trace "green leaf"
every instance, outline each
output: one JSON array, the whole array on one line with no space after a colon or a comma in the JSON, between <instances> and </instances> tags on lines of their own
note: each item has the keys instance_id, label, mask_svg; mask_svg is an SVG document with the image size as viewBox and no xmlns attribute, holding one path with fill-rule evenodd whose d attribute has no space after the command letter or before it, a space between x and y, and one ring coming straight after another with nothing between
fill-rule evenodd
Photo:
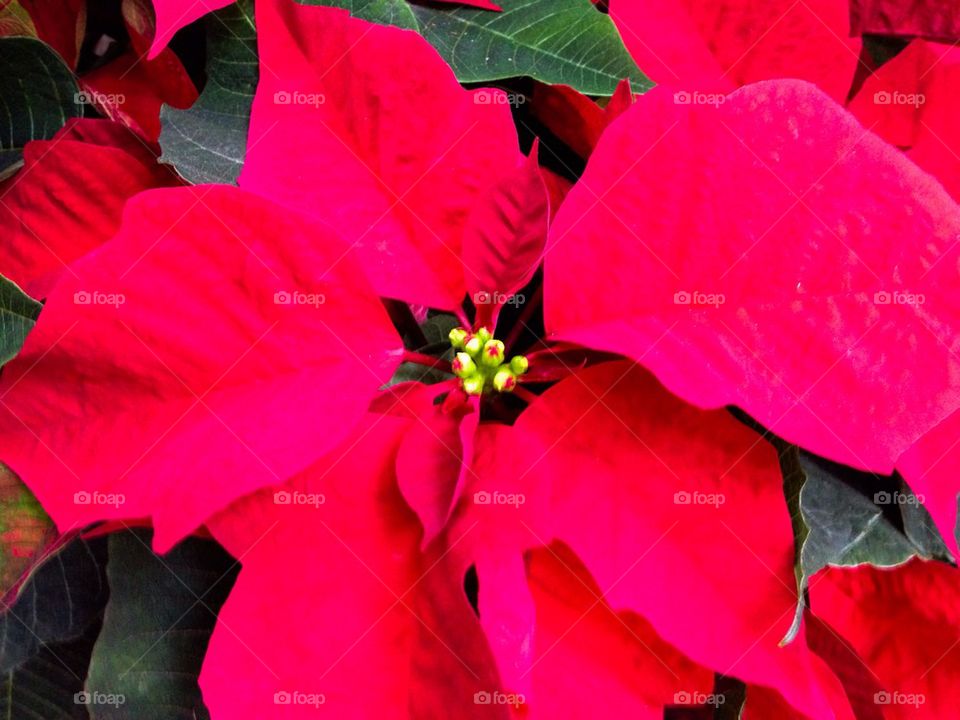
<instances>
[{"instance_id":1,"label":"green leaf","mask_svg":"<svg viewBox=\"0 0 960 720\"><path fill-rule=\"evenodd\" d=\"M132 530L110 536L108 574L110 599L105 612L103 627L92 656L86 690L104 696L123 696L122 717L140 720L193 720L198 717L207 717L197 679L216 617L236 578L238 564L214 542L189 538L161 558L150 550L150 532ZM89 708L93 720L119 717L110 705L92 704Z\"/></svg>"},{"instance_id":2,"label":"green leaf","mask_svg":"<svg viewBox=\"0 0 960 720\"><path fill-rule=\"evenodd\" d=\"M93 644L99 631L99 623L93 623L81 636L68 642L53 644L39 648L36 653L22 664L0 675L0 717L4 720L90 720L82 693Z\"/></svg>"},{"instance_id":3,"label":"green leaf","mask_svg":"<svg viewBox=\"0 0 960 720\"><path fill-rule=\"evenodd\" d=\"M404 0L297 0L303 5L337 7L349 10L352 16L372 22L400 27L406 29L418 29L417 21L408 3Z\"/></svg>"},{"instance_id":4,"label":"green leaf","mask_svg":"<svg viewBox=\"0 0 960 720\"><path fill-rule=\"evenodd\" d=\"M29 568L38 562L44 551L56 539L56 529L33 495L17 476L0 462L0 596L6 594Z\"/></svg>"},{"instance_id":5,"label":"green leaf","mask_svg":"<svg viewBox=\"0 0 960 720\"><path fill-rule=\"evenodd\" d=\"M43 305L25 294L16 284L0 275L0 366L8 362L20 351L28 333L32 330L36 323Z\"/></svg>"},{"instance_id":6,"label":"green leaf","mask_svg":"<svg viewBox=\"0 0 960 720\"><path fill-rule=\"evenodd\" d=\"M259 75L253 0L239 1L204 18L207 35L207 83L194 105L182 111L165 105L160 112L161 132L159 140L162 152L160 161L172 165L182 177L193 183L212 183L235 184L242 168L245 155L251 107Z\"/></svg>"},{"instance_id":7,"label":"green leaf","mask_svg":"<svg viewBox=\"0 0 960 720\"><path fill-rule=\"evenodd\" d=\"M82 115L82 103L77 100L78 88L73 74L53 49L40 40L23 37L0 38L0 113L0 178L12 173L21 164L23 147L31 140L48 139L61 129L68 118Z\"/></svg>"},{"instance_id":8,"label":"green leaf","mask_svg":"<svg viewBox=\"0 0 960 720\"><path fill-rule=\"evenodd\" d=\"M500 0L501 13L466 7L442 8L411 6L421 32L451 66L460 81L465 83L484 82L526 75L543 82L569 85L586 94L611 96L621 79L629 78L634 92L642 92L652 85L632 60L609 16L598 11L589 0Z\"/></svg>"},{"instance_id":9,"label":"green leaf","mask_svg":"<svg viewBox=\"0 0 960 720\"><path fill-rule=\"evenodd\" d=\"M871 499L839 476L846 469L800 451L798 455L799 467L804 477L799 496L799 507L806 530L805 538L800 537L799 581L801 596L805 593L811 577L827 566L849 566L868 564L880 567L895 567L915 556L929 558L928 549L919 545L890 521L884 511L884 505L904 505L903 498L890 500L894 493L878 490ZM804 603L802 596L794 622L783 642L792 640L799 629Z\"/></svg>"},{"instance_id":10,"label":"green leaf","mask_svg":"<svg viewBox=\"0 0 960 720\"><path fill-rule=\"evenodd\" d=\"M77 539L65 545L39 565L29 576L12 603L0 617L0 672L7 673L21 665L36 654L41 647L70 641L80 637L99 617L107 600L107 584L103 573L106 563L106 542L102 538L89 541Z\"/></svg>"}]
</instances>

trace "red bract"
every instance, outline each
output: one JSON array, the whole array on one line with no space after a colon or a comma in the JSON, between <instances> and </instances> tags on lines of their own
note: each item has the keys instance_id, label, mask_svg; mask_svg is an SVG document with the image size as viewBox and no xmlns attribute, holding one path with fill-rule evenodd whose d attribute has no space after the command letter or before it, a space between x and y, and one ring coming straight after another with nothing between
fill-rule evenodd
<instances>
[{"instance_id":1,"label":"red bract","mask_svg":"<svg viewBox=\"0 0 960 720\"><path fill-rule=\"evenodd\" d=\"M846 706L838 686L823 681L820 660L807 651L802 637L785 647L777 646L790 624L796 602L791 524L783 498L776 452L724 411L702 412L669 395L647 372L629 362L615 362L585 370L550 389L517 420L513 452L523 457L510 470L526 482L534 511L526 527L530 543L558 538L570 546L596 579L605 600L615 608L633 610L647 619L662 637L691 658L718 671L779 690L794 707L816 718L831 717Z\"/></svg>"},{"instance_id":2,"label":"red bract","mask_svg":"<svg viewBox=\"0 0 960 720\"><path fill-rule=\"evenodd\" d=\"M321 231L262 200L232 188L214 186L156 191L140 195L128 205L121 230L111 242L76 263L50 294L41 319L19 358L4 369L0 391L3 458L27 482L62 530L105 518L154 517L156 546L164 550L230 501L263 485L279 483L306 467L341 439L363 412L374 390L389 378L399 360L399 341L381 305L330 231Z\"/></svg>"},{"instance_id":3,"label":"red bract","mask_svg":"<svg viewBox=\"0 0 960 720\"><path fill-rule=\"evenodd\" d=\"M812 581L810 590L812 610L856 652L878 688L871 700L882 709L884 718L942 718L954 715L958 698L956 678L960 672L960 659L955 650L960 621L957 609L960 596L960 572L945 563L914 561L898 568L882 569L865 566L854 568L832 568L825 570Z\"/></svg>"},{"instance_id":4,"label":"red bract","mask_svg":"<svg viewBox=\"0 0 960 720\"><path fill-rule=\"evenodd\" d=\"M737 404L774 432L817 453L853 466L888 472L906 447L960 406L960 361L949 349L959 340L956 269L960 211L937 183L807 83L774 81L752 85L733 94L720 107L676 105L665 92L651 91L608 130L552 228L546 257L545 316L551 336L637 358L677 394L702 408Z\"/></svg>"},{"instance_id":5,"label":"red bract","mask_svg":"<svg viewBox=\"0 0 960 720\"><path fill-rule=\"evenodd\" d=\"M864 124L892 144L905 150L910 159L935 176L955 198L960 198L960 138L955 120L960 107L955 87L960 75L960 48L917 39L882 66L864 84L848 107Z\"/></svg>"},{"instance_id":6,"label":"red bract","mask_svg":"<svg viewBox=\"0 0 960 720\"><path fill-rule=\"evenodd\" d=\"M857 66L860 41L849 38L848 6L845 0L808 0L804 2L757 0L658 0L641 4L632 0L611 0L611 13L627 46L642 69L658 83L683 90L696 102L695 92L724 92L737 86L765 79L798 78L813 82L837 100L846 99Z\"/></svg>"},{"instance_id":7,"label":"red bract","mask_svg":"<svg viewBox=\"0 0 960 720\"><path fill-rule=\"evenodd\" d=\"M850 0L852 33L859 35L871 34L884 35L898 35L908 37L923 37L948 41L960 40L960 13L958 13L956 3L951 0L914 0L910 2L899 0Z\"/></svg>"},{"instance_id":8,"label":"red bract","mask_svg":"<svg viewBox=\"0 0 960 720\"><path fill-rule=\"evenodd\" d=\"M176 54L170 49L162 49L149 59L145 57L156 34L153 15L149 0L124 0L122 9L126 27L130 40L130 47L118 57L82 77L81 84L88 92L89 100L106 115L123 123L148 140L155 143L160 133L160 108L164 104L177 108L187 108L197 99L197 91Z\"/></svg>"},{"instance_id":9,"label":"red bract","mask_svg":"<svg viewBox=\"0 0 960 720\"><path fill-rule=\"evenodd\" d=\"M434 49L419 35L355 20L342 10L301 6L289 0L272 0L256 5L262 73L251 116L250 143L240 186L336 226L381 295L446 309L458 307L466 290L460 255L464 226L475 204L496 179L516 165L520 157L508 105L500 103L500 91L464 91Z\"/></svg>"},{"instance_id":10,"label":"red bract","mask_svg":"<svg viewBox=\"0 0 960 720\"><path fill-rule=\"evenodd\" d=\"M159 55L176 33L180 29L209 13L231 4L234 0L153 0L156 19L156 32L148 54L147 59L152 60Z\"/></svg>"},{"instance_id":11,"label":"red bract","mask_svg":"<svg viewBox=\"0 0 960 720\"><path fill-rule=\"evenodd\" d=\"M132 196L146 189L177 184L172 170L156 163L155 150L118 125L100 120L73 120L51 140L30 142L24 150L24 169L0 185L0 225L5 239L0 248L0 260L4 273L36 297L44 297L57 278L68 270L70 264L108 240L119 228L123 204Z\"/></svg>"}]
</instances>

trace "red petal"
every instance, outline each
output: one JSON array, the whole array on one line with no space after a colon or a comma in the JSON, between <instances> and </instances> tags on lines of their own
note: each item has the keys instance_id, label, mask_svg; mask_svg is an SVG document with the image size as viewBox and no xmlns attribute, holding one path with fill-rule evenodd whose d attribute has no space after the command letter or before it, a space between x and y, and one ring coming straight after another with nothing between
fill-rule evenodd
<instances>
[{"instance_id":1,"label":"red petal","mask_svg":"<svg viewBox=\"0 0 960 720\"><path fill-rule=\"evenodd\" d=\"M850 8L852 32L857 35L869 34L903 36L911 38L922 37L952 41L960 39L960 15L954 0L916 0L906 3L901 0L850 0Z\"/></svg>"},{"instance_id":2,"label":"red petal","mask_svg":"<svg viewBox=\"0 0 960 720\"><path fill-rule=\"evenodd\" d=\"M43 297L59 275L65 272L71 263L102 244L115 233L120 223L122 209L128 199L143 190L177 183L173 173L157 164L153 151L122 126L103 120L82 119L71 122L51 140L28 143L24 151L24 168L0 186L0 225L4 239L0 247L0 263L5 274L37 297Z\"/></svg>"},{"instance_id":3,"label":"red petal","mask_svg":"<svg viewBox=\"0 0 960 720\"><path fill-rule=\"evenodd\" d=\"M610 14L616 25L628 50L643 72L658 84L707 92L728 92L735 87L732 80L727 78L701 35L693 19L683 5L675 0L652 0L642 3L631 0L610 0Z\"/></svg>"},{"instance_id":4,"label":"red petal","mask_svg":"<svg viewBox=\"0 0 960 720\"><path fill-rule=\"evenodd\" d=\"M208 651L200 681L212 717L316 718L318 706L304 702L303 695L324 695L320 710L337 717L400 718L429 717L502 717L474 704L474 693L498 691L498 682L480 627L463 591L463 568L454 552L418 553L420 526L397 492L393 464L407 420L388 416L368 417L364 429L326 459L277 492L280 505L267 490L239 502L209 524L215 536L243 563L243 571L222 611Z\"/></svg>"},{"instance_id":5,"label":"red petal","mask_svg":"<svg viewBox=\"0 0 960 720\"><path fill-rule=\"evenodd\" d=\"M477 324L494 326L499 309L505 304L521 301L515 294L529 282L541 262L547 234L549 205L547 191L538 163L538 145L535 141L529 157L496 181L481 197L470 216L464 231L462 253L467 288L478 311Z\"/></svg>"},{"instance_id":6,"label":"red petal","mask_svg":"<svg viewBox=\"0 0 960 720\"><path fill-rule=\"evenodd\" d=\"M76 69L82 39L86 28L86 0L13 0L26 10L36 29L37 37L53 47L71 69ZM4 2L5 9L12 2Z\"/></svg>"},{"instance_id":7,"label":"red petal","mask_svg":"<svg viewBox=\"0 0 960 720\"><path fill-rule=\"evenodd\" d=\"M797 598L793 566L793 536L775 450L724 411L701 412L670 395L639 367L623 361L594 366L556 385L525 411L516 423L516 449L523 457L511 475L529 480L531 498L537 502L537 535L564 541L584 562L612 607L637 611L666 641L693 660L715 670L779 690L794 707L820 719L846 703L834 686L823 686L816 659L811 656L802 637L785 647L777 646L790 624Z\"/></svg>"},{"instance_id":8,"label":"red petal","mask_svg":"<svg viewBox=\"0 0 960 720\"><path fill-rule=\"evenodd\" d=\"M850 105L850 109L863 123L889 142L908 151L908 156L921 167L936 176L955 198L960 198L960 137L955 119L960 111L960 102L955 89L960 78L960 48L917 40L884 65L868 79Z\"/></svg>"},{"instance_id":9,"label":"red petal","mask_svg":"<svg viewBox=\"0 0 960 720\"><path fill-rule=\"evenodd\" d=\"M151 60L159 55L176 33L180 29L209 13L231 4L234 0L153 0L156 16L156 34L153 40L147 59Z\"/></svg>"},{"instance_id":10,"label":"red petal","mask_svg":"<svg viewBox=\"0 0 960 720\"><path fill-rule=\"evenodd\" d=\"M20 356L4 369L0 390L0 455L24 479L62 530L97 520L153 516L157 547L163 550L232 500L261 486L285 481L339 441L363 412L376 388L391 376L400 356L399 342L386 314L352 263L341 260L342 246L336 238L263 200L229 187L209 186L151 191L130 201L118 236L79 263L55 287Z\"/></svg>"},{"instance_id":11,"label":"red petal","mask_svg":"<svg viewBox=\"0 0 960 720\"><path fill-rule=\"evenodd\" d=\"M693 662L663 640L650 623L632 613L616 613L602 598L599 588L575 555L560 544L531 553L529 565L530 584L536 606L537 620L533 670L533 707L538 718L571 718L602 717L659 720L664 717L664 706L702 704L713 691L713 672Z\"/></svg>"},{"instance_id":12,"label":"red petal","mask_svg":"<svg viewBox=\"0 0 960 720\"><path fill-rule=\"evenodd\" d=\"M960 571L944 563L914 560L905 565L891 569L880 569L869 566L850 568L829 568L816 575L810 586L811 609L865 661L872 677L881 688L874 701L889 719L912 718L944 718L956 715L957 689L960 679L960 652L956 640L960 631Z\"/></svg>"},{"instance_id":13,"label":"red petal","mask_svg":"<svg viewBox=\"0 0 960 720\"><path fill-rule=\"evenodd\" d=\"M898 460L897 467L910 487L923 503L940 532L943 539L956 559L960 557L956 536L957 512L957 496L960 489L960 412L957 412L926 434Z\"/></svg>"},{"instance_id":14,"label":"red petal","mask_svg":"<svg viewBox=\"0 0 960 720\"><path fill-rule=\"evenodd\" d=\"M629 80L622 80L604 108L569 86L535 84L531 105L532 114L581 157L588 158L604 129L634 102Z\"/></svg>"},{"instance_id":15,"label":"red petal","mask_svg":"<svg viewBox=\"0 0 960 720\"><path fill-rule=\"evenodd\" d=\"M463 225L481 193L520 157L510 112L499 91L464 91L436 51L419 34L353 19L343 10L303 6L289 0L269 0L257 4L261 74L251 119L250 143L240 186L334 224L351 245L380 294L434 307L457 308L466 293L460 256Z\"/></svg>"},{"instance_id":16,"label":"red petal","mask_svg":"<svg viewBox=\"0 0 960 720\"><path fill-rule=\"evenodd\" d=\"M545 317L551 334L592 348L623 353L645 363L674 393L703 408L737 404L774 432L821 455L854 466L890 473L897 457L923 433L960 406L960 360L949 351L960 340L955 289L960 210L936 182L807 83L774 80L734 92L720 107L675 104L669 93L653 90L607 130L579 184L572 190L551 229L546 260Z\"/></svg>"},{"instance_id":17,"label":"red petal","mask_svg":"<svg viewBox=\"0 0 960 720\"><path fill-rule=\"evenodd\" d=\"M397 477L400 490L408 504L417 514L424 528L424 548L442 531L462 493L470 470L470 462L473 456L474 435L478 426L480 414L476 402L451 410L432 403L425 412L420 413L405 435L397 457ZM437 394L433 387L421 386L421 392L429 398Z\"/></svg>"},{"instance_id":18,"label":"red petal","mask_svg":"<svg viewBox=\"0 0 960 720\"><path fill-rule=\"evenodd\" d=\"M688 0L680 3L663 0L639 4L630 0L611 0L611 11L627 46L640 66L659 83L688 91L725 92L731 83L738 85L774 78L799 78L813 82L837 100L846 100L857 65L861 41L849 38L848 6L845 0L809 0L802 2L787 0Z\"/></svg>"},{"instance_id":19,"label":"red petal","mask_svg":"<svg viewBox=\"0 0 960 720\"><path fill-rule=\"evenodd\" d=\"M85 74L80 81L95 106L106 115L127 125L149 141L156 142L160 133L159 113L163 103L178 108L188 108L197 98L197 90L176 54L172 50L163 49L151 59L145 58L155 33L155 24L149 0L125 1L123 5L124 18L131 44L128 50L105 65Z\"/></svg>"}]
</instances>

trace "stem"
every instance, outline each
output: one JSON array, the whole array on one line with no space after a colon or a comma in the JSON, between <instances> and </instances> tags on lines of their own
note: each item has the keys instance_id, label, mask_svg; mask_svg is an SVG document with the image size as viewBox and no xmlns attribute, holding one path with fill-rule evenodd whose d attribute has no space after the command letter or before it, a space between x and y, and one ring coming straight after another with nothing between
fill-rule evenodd
<instances>
[{"instance_id":1,"label":"stem","mask_svg":"<svg viewBox=\"0 0 960 720\"><path fill-rule=\"evenodd\" d=\"M452 367L449 361L414 351L404 350L403 357L403 362L413 363L442 370L446 372L452 372Z\"/></svg>"}]
</instances>

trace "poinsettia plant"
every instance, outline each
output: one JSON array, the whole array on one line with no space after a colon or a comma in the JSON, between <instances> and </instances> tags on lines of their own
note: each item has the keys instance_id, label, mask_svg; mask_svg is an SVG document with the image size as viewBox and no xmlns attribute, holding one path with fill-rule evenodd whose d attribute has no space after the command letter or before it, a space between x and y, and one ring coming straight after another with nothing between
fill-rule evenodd
<instances>
[{"instance_id":1,"label":"poinsettia plant","mask_svg":"<svg viewBox=\"0 0 960 720\"><path fill-rule=\"evenodd\" d=\"M960 464L960 145L954 115L960 12L944 2L625 0L125 0L115 3L10 0L0 3L0 229L0 575L3 593L0 709L7 718L655 718L952 718L960 669L960 552L956 530Z\"/></svg>"}]
</instances>

